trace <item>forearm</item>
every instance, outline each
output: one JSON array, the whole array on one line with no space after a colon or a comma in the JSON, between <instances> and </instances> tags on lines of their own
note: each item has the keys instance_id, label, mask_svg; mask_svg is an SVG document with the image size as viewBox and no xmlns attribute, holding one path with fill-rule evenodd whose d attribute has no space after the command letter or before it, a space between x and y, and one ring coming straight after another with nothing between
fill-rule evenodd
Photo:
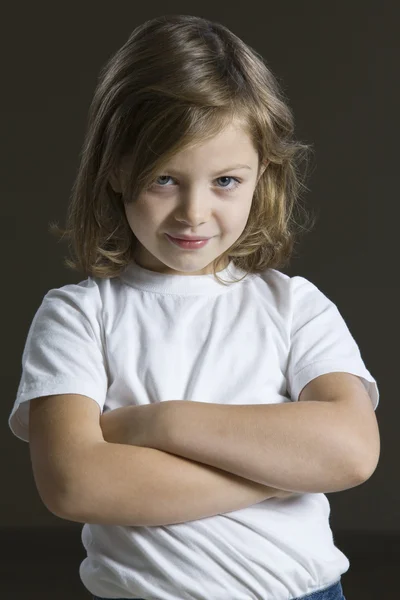
<instances>
[{"instance_id":1,"label":"forearm","mask_svg":"<svg viewBox=\"0 0 400 600\"><path fill-rule=\"evenodd\" d=\"M271 497L292 495L242 478L227 472L155 449L114 443L101 442L87 449L84 456L77 456L76 488L70 495L69 501L58 513L59 517L78 522L125 526L152 526L176 524L218 515L245 508Z\"/></svg>"},{"instance_id":2,"label":"forearm","mask_svg":"<svg viewBox=\"0 0 400 600\"><path fill-rule=\"evenodd\" d=\"M350 488L360 484L362 480L356 466L360 452L354 445L351 424L344 426L343 411L347 408L327 402L307 402L261 405L228 405L189 401L170 401L164 414L165 434L158 436L156 448L187 458L211 465L259 483L281 489L302 493L334 492Z\"/></svg>"},{"instance_id":3,"label":"forearm","mask_svg":"<svg viewBox=\"0 0 400 600\"><path fill-rule=\"evenodd\" d=\"M254 482L223 470L152 448L142 448L135 446L130 438L130 421L133 407L129 406L109 411L101 415L100 424L107 447L99 449L105 458L96 455L97 449L88 459L90 466L84 469L85 492L78 491L76 495L81 501L70 502L72 506L82 505L82 510L72 509L72 513L78 522L92 522L122 525L166 525L194 520L242 509L270 498L288 498L292 493ZM93 489L104 492L96 495L96 504L90 501ZM163 502L155 502L162 497ZM100 467L97 471L92 468Z\"/></svg>"}]
</instances>

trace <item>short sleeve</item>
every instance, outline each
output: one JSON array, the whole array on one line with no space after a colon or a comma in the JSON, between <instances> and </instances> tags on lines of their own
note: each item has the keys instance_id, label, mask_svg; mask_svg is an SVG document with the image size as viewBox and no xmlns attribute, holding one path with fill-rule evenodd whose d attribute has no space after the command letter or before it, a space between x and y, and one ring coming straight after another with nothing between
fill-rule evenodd
<instances>
[{"instance_id":1,"label":"short sleeve","mask_svg":"<svg viewBox=\"0 0 400 600\"><path fill-rule=\"evenodd\" d=\"M347 372L360 377L370 397L375 411L379 401L379 392L376 380L372 376L364 363L358 346L336 305L312 283L303 277L295 276L290 279L291 297L291 311L290 346L287 368L287 388L292 400L297 401L304 386L313 379L323 374L331 372Z\"/></svg>"},{"instance_id":2,"label":"short sleeve","mask_svg":"<svg viewBox=\"0 0 400 600\"><path fill-rule=\"evenodd\" d=\"M29 400L38 397L56 394L79 394L87 396L96 401L102 410L105 404L108 382L102 339L101 316L101 297L96 282L90 278L78 284L73 284L50 290L45 296L33 319L29 329L22 357L22 373L15 401L9 419L9 426L12 432L23 441L29 441Z\"/></svg>"}]
</instances>

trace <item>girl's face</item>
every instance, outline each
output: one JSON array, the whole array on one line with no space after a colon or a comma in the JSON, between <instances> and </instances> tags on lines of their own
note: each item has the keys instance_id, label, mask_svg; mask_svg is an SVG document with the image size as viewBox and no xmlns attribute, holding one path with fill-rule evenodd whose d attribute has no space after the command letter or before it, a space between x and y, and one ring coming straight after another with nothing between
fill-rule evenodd
<instances>
[{"instance_id":1,"label":"girl's face","mask_svg":"<svg viewBox=\"0 0 400 600\"><path fill-rule=\"evenodd\" d=\"M168 165L147 190L143 192L133 204L125 205L125 213L132 231L138 240L135 258L136 263L146 269L166 274L187 275L200 275L211 274L213 262L237 240L245 228L251 207L253 195L259 177L265 169L264 164L259 172L258 155L247 134L238 126L229 125L222 133L208 141L176 155ZM210 237L206 245L197 249L185 249L174 244L167 238L166 233L176 237L182 235ZM240 164L248 167L234 166Z\"/></svg>"}]
</instances>

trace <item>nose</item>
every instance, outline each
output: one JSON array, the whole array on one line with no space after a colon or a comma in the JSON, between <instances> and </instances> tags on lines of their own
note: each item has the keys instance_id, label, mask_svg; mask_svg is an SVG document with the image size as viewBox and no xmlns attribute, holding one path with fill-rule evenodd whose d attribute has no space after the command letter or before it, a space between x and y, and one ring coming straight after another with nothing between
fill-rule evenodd
<instances>
[{"instance_id":1,"label":"nose","mask_svg":"<svg viewBox=\"0 0 400 600\"><path fill-rule=\"evenodd\" d=\"M180 195L178 208L176 212L177 218L180 222L184 222L194 227L209 220L211 211L211 203L208 198L208 194L200 189L193 189L193 188L187 191L182 191Z\"/></svg>"}]
</instances>

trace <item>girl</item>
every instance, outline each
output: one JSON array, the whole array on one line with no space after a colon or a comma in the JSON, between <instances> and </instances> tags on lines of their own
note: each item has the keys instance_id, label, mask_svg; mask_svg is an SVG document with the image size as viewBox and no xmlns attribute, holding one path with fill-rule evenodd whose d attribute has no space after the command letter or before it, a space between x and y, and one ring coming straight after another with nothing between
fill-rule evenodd
<instances>
[{"instance_id":1,"label":"girl","mask_svg":"<svg viewBox=\"0 0 400 600\"><path fill-rule=\"evenodd\" d=\"M48 291L34 317L24 349L21 380L9 423L14 434L29 443L36 485L45 505L58 517L84 523L81 539L88 555L80 566L80 578L95 600L116 598L226 600L342 600L341 576L350 567L347 557L335 546L329 524L330 506L325 494L357 486L373 474L379 458L379 437L374 410L379 402L377 383L365 366L358 347L335 304L307 279L281 273L292 253L297 232L307 229L295 217L303 184L298 167L311 148L293 139L293 116L277 81L260 56L224 26L195 16L165 16L141 24L103 68L90 110L88 129L69 209L67 230L52 226L52 231L69 237L75 256L65 264L86 274L85 280Z\"/></svg>"}]
</instances>

